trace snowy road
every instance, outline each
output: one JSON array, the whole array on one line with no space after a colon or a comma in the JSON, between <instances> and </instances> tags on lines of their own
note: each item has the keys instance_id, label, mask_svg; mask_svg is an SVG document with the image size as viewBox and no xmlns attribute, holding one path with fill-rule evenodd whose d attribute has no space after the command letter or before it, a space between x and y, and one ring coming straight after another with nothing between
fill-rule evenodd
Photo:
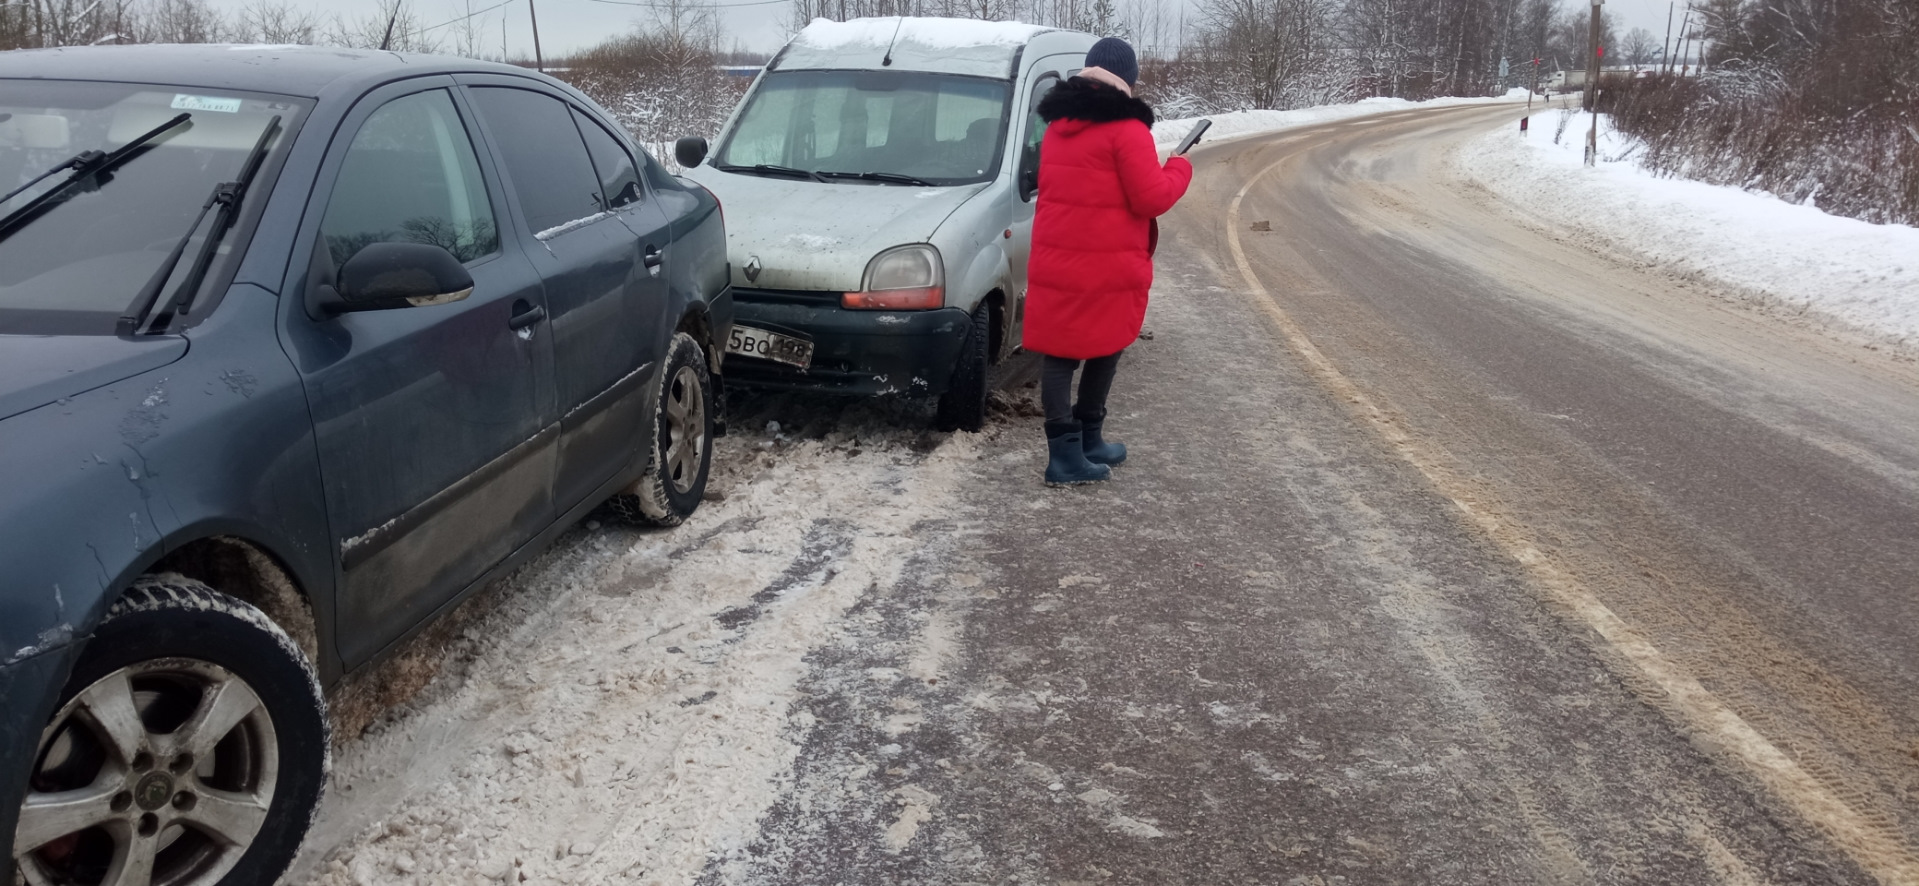
<instances>
[{"instance_id":1,"label":"snowy road","mask_svg":"<svg viewBox=\"0 0 1919 886\"><path fill-rule=\"evenodd\" d=\"M792 398L741 398L712 502L672 533L585 527L387 668L374 685L434 678L413 700L338 750L335 787L291 883L1137 884L1919 882L1919 726L1914 583L1919 573L1919 374L1913 363L1841 343L1539 230L1458 177L1450 148L1512 117L1508 109L1411 111L1202 148L1194 193L1166 220L1149 339L1127 352L1108 428L1134 450L1112 483L1078 490L1042 490L1040 423L1017 381L987 433L949 437L899 428L924 417Z\"/></svg>"}]
</instances>

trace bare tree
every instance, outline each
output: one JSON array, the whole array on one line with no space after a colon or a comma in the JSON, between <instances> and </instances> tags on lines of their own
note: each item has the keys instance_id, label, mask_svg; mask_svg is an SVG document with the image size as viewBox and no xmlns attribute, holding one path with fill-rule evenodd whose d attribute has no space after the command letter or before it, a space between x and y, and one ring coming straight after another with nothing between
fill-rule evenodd
<instances>
[{"instance_id":1,"label":"bare tree","mask_svg":"<svg viewBox=\"0 0 1919 886\"><path fill-rule=\"evenodd\" d=\"M441 38L425 30L426 25L411 0L376 0L373 11L359 18L350 18L339 12L325 28L324 42L344 47L373 49L384 48L396 51L432 53L441 50Z\"/></svg>"},{"instance_id":2,"label":"bare tree","mask_svg":"<svg viewBox=\"0 0 1919 886\"><path fill-rule=\"evenodd\" d=\"M1224 104L1250 108L1284 109L1338 101L1350 92L1351 76L1338 51L1336 0L1203 0L1199 8L1204 33L1197 53L1210 74Z\"/></svg>"},{"instance_id":3,"label":"bare tree","mask_svg":"<svg viewBox=\"0 0 1919 886\"><path fill-rule=\"evenodd\" d=\"M273 44L312 44L320 42L321 21L313 14L294 6L287 0L253 0L238 11L232 24L233 39L237 41Z\"/></svg>"},{"instance_id":4,"label":"bare tree","mask_svg":"<svg viewBox=\"0 0 1919 886\"><path fill-rule=\"evenodd\" d=\"M491 38L479 13L474 11L474 0L462 0L465 14L448 25L448 34L451 44L451 52L462 57L486 59L497 57L492 51Z\"/></svg>"},{"instance_id":5,"label":"bare tree","mask_svg":"<svg viewBox=\"0 0 1919 886\"><path fill-rule=\"evenodd\" d=\"M1659 48L1657 39L1649 32L1642 28L1633 28L1625 37L1619 47L1619 56L1625 63L1635 66L1643 65L1652 62L1657 55Z\"/></svg>"}]
</instances>

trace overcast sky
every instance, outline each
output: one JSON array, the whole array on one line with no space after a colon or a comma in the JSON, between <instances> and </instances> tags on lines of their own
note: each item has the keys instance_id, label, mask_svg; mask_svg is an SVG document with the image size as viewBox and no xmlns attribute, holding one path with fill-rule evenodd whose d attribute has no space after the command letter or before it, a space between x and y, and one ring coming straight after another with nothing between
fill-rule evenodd
<instances>
[{"instance_id":1,"label":"overcast sky","mask_svg":"<svg viewBox=\"0 0 1919 886\"><path fill-rule=\"evenodd\" d=\"M529 3L536 4L542 50L546 56L563 56L649 21L646 6L622 5L602 0L508 0L504 6L477 16L492 46L499 46L504 25L504 42L510 57L533 57ZM782 26L791 18L791 6L784 2L762 3L755 5L733 5L720 11L729 49L736 37L749 50L770 52L778 48L786 34ZM1621 38L1629 28L1644 27L1657 41L1665 36L1668 0L1606 0L1606 9L1617 21ZM495 5L499 0L460 0L415 0L415 5L429 26L464 16L469 9L482 10ZM373 0L292 0L296 4L329 16L336 12L363 16L375 6ZM231 14L246 5L249 0L210 0L214 5ZM713 0L717 5L744 4L754 0ZM1675 32L1685 4L1681 3L1673 25ZM1515 67L1523 60L1514 58Z\"/></svg>"}]
</instances>

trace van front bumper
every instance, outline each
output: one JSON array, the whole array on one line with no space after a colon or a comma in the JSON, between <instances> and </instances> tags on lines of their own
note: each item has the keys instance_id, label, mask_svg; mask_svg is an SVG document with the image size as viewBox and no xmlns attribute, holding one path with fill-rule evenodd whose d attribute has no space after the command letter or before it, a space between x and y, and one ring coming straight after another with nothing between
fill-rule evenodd
<instances>
[{"instance_id":1,"label":"van front bumper","mask_svg":"<svg viewBox=\"0 0 1919 886\"><path fill-rule=\"evenodd\" d=\"M726 363L727 382L755 387L871 396L884 394L937 395L946 391L972 320L967 312L958 308L912 311L847 310L838 305L839 293L792 292L735 288L733 292L736 322L740 325L803 335L815 343L811 366L805 370L761 359L729 353Z\"/></svg>"}]
</instances>

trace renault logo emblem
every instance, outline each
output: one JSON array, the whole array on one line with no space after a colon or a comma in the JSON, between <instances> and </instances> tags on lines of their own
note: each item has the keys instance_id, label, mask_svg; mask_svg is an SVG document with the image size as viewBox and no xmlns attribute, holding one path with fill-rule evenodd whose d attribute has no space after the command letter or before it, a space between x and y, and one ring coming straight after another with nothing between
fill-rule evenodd
<instances>
[{"instance_id":1,"label":"renault logo emblem","mask_svg":"<svg viewBox=\"0 0 1919 886\"><path fill-rule=\"evenodd\" d=\"M751 256L743 269L745 275L748 281L752 282L756 281L762 269L761 263L758 256Z\"/></svg>"}]
</instances>

